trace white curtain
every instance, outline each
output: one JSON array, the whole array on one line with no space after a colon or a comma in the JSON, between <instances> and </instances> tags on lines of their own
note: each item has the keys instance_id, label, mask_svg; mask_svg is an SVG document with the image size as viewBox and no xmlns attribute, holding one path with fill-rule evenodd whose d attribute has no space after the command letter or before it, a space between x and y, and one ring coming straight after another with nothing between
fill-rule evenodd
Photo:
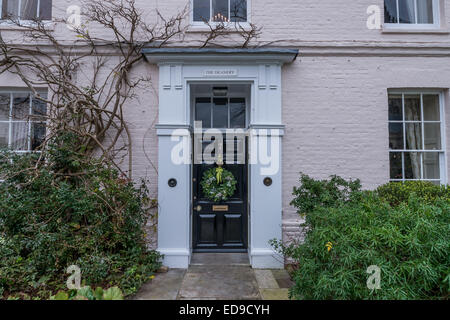
<instances>
[{"instance_id":1,"label":"white curtain","mask_svg":"<svg viewBox=\"0 0 450 320\"><path fill-rule=\"evenodd\" d=\"M21 19L26 20L32 20L37 18L37 8L38 0L22 0L21 3L21 12L20 10Z\"/></svg>"},{"instance_id":2,"label":"white curtain","mask_svg":"<svg viewBox=\"0 0 450 320\"><path fill-rule=\"evenodd\" d=\"M399 2L399 11L400 23L415 23L415 4L414 4L416 0L398 0Z\"/></svg>"},{"instance_id":3,"label":"white curtain","mask_svg":"<svg viewBox=\"0 0 450 320\"><path fill-rule=\"evenodd\" d=\"M28 150L29 123L27 122L14 122L16 123L12 123L12 143L11 147L13 150L20 151L24 151Z\"/></svg>"},{"instance_id":4,"label":"white curtain","mask_svg":"<svg viewBox=\"0 0 450 320\"><path fill-rule=\"evenodd\" d=\"M7 122L0 122L0 148L6 148L8 147L9 133L9 123Z\"/></svg>"},{"instance_id":5,"label":"white curtain","mask_svg":"<svg viewBox=\"0 0 450 320\"><path fill-rule=\"evenodd\" d=\"M409 149L422 150L422 136L421 127L419 123L406 123L406 135L407 145ZM410 108L405 107L405 111L406 119L415 120L420 120L420 100L412 99L408 99L411 106ZM413 179L420 179L421 175L420 168L421 164L420 153L409 153L410 156Z\"/></svg>"},{"instance_id":6,"label":"white curtain","mask_svg":"<svg viewBox=\"0 0 450 320\"><path fill-rule=\"evenodd\" d=\"M3 0L2 3L2 19L10 19L17 18L18 16L18 1L14 0Z\"/></svg>"},{"instance_id":7,"label":"white curtain","mask_svg":"<svg viewBox=\"0 0 450 320\"><path fill-rule=\"evenodd\" d=\"M424 24L433 23L433 0L417 0L417 8L418 14L417 12L418 19L417 23Z\"/></svg>"}]
</instances>

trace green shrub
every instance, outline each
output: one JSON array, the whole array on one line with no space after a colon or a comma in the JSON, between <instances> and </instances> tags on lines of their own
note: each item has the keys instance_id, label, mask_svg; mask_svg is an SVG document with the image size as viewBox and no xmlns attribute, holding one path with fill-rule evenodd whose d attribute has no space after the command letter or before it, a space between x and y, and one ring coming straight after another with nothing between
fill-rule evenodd
<instances>
[{"instance_id":1,"label":"green shrub","mask_svg":"<svg viewBox=\"0 0 450 320\"><path fill-rule=\"evenodd\" d=\"M435 185L430 182L420 181L407 181L403 183L397 182L389 183L379 187L377 191L380 197L384 199L394 206L398 205L403 202L407 202L411 194L414 193L419 197L426 203L433 203L437 198L450 199L450 187L448 186Z\"/></svg>"},{"instance_id":2,"label":"green shrub","mask_svg":"<svg viewBox=\"0 0 450 320\"><path fill-rule=\"evenodd\" d=\"M352 201L340 201L339 206L334 203L315 207L306 213L305 220L306 235L304 241L286 246L274 240L273 245L296 262L296 268L293 274L295 284L290 293L292 298L299 299L448 299L450 278L450 241L448 237L450 233L450 204L448 196L433 197L433 201L423 201L432 197L428 192L411 193L408 198L403 198L394 205L385 200L385 189L399 187L388 185L380 188L382 196L370 191L359 193L357 197L349 196ZM369 276L366 272L370 265L375 265L381 268L381 290L369 290L366 283ZM419 182L415 189L424 190ZM305 212L302 206L298 213ZM432 190L437 190L428 186Z\"/></svg>"},{"instance_id":3,"label":"green shrub","mask_svg":"<svg viewBox=\"0 0 450 320\"><path fill-rule=\"evenodd\" d=\"M36 154L24 155L16 155L6 152L0 153L0 170L6 179L0 186L0 287L0 291L5 297L20 292L47 299L52 293L64 288L68 275L65 270L71 265L78 265L81 269L83 283L93 286L109 287L117 285L124 290L125 295L133 293L160 267L160 255L156 252L147 249L145 227L150 216L149 209L155 204L149 197L145 184L137 187L130 181L121 176L116 170L93 160L86 160L72 151L71 143L78 143L71 135L54 140L45 162L40 162L36 168Z\"/></svg>"},{"instance_id":4,"label":"green shrub","mask_svg":"<svg viewBox=\"0 0 450 320\"><path fill-rule=\"evenodd\" d=\"M94 291L89 285L84 287L77 290L60 291L55 295L50 297L50 300L123 300L123 294L121 290L117 287L112 287L106 290L98 286Z\"/></svg>"},{"instance_id":5,"label":"green shrub","mask_svg":"<svg viewBox=\"0 0 450 320\"><path fill-rule=\"evenodd\" d=\"M333 207L351 200L350 198L358 195L358 193L361 189L361 184L359 180L352 181L352 180L347 181L341 177L335 176L331 176L329 180L316 180L304 174L301 174L300 179L300 187L294 187L293 192L294 198L290 204L298 209L300 214L303 214L309 212L319 206Z\"/></svg>"}]
</instances>

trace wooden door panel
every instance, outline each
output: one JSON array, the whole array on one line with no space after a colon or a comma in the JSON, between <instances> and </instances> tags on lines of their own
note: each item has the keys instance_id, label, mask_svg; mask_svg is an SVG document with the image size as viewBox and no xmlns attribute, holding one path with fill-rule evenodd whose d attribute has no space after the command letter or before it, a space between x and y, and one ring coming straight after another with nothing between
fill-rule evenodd
<instances>
[{"instance_id":1,"label":"wooden door panel","mask_svg":"<svg viewBox=\"0 0 450 320\"><path fill-rule=\"evenodd\" d=\"M194 164L193 177L193 245L194 251L246 251L247 245L247 201L248 193L247 177L248 171L246 164L238 163L240 164L224 164L223 168L231 172L237 180L236 190L233 196L225 202L215 203L207 199L202 192L201 182L205 171L216 167L216 165L202 164ZM243 145L247 145L244 141Z\"/></svg>"},{"instance_id":2,"label":"wooden door panel","mask_svg":"<svg viewBox=\"0 0 450 320\"><path fill-rule=\"evenodd\" d=\"M224 214L224 243L229 244L241 244L243 241L242 237L243 233L242 214Z\"/></svg>"},{"instance_id":3,"label":"wooden door panel","mask_svg":"<svg viewBox=\"0 0 450 320\"><path fill-rule=\"evenodd\" d=\"M217 216L214 214L199 214L197 224L198 222L199 237L198 241L202 244L217 244Z\"/></svg>"}]
</instances>

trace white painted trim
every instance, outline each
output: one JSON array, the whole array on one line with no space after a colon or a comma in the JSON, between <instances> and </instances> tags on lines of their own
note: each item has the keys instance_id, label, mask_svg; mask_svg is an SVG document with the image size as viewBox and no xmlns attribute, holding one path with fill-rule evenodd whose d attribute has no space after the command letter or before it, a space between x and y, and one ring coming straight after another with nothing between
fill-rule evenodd
<instances>
[{"instance_id":1,"label":"white painted trim","mask_svg":"<svg viewBox=\"0 0 450 320\"><path fill-rule=\"evenodd\" d=\"M21 1L23 0L19 0L17 4L18 6L18 15L20 24L25 26L27 25L31 26L35 23L31 20L24 20L20 19L21 15ZM0 1L0 28L3 28L3 26L16 26L9 21L1 19L3 12L3 3L4 2ZM37 18L39 18L40 14L40 1L42 0L38 0L37 6L36 17ZM46 23L51 23L52 20L43 20L45 24ZM52 3L52 7L51 7L53 10L53 0Z\"/></svg>"},{"instance_id":2,"label":"white painted trim","mask_svg":"<svg viewBox=\"0 0 450 320\"><path fill-rule=\"evenodd\" d=\"M27 124L27 135L26 140L27 146L26 150L13 150L11 151L17 154L23 154L28 153L35 152L39 153L39 151L34 151L31 149L32 137L31 135L32 131L32 124L35 123L46 124L46 121L38 121L31 118L33 116L32 111L33 100L33 96L32 92L28 89L23 88L8 90L3 88L0 90L0 94L9 95L9 114L7 120L0 120L0 123L8 124L8 148L12 148L13 130L13 125L18 123ZM30 117L26 120L13 120L12 116L14 104L14 94L27 94L29 98L29 104L27 116ZM37 92L41 95L45 96L48 94L41 90Z\"/></svg>"},{"instance_id":3,"label":"white painted trim","mask_svg":"<svg viewBox=\"0 0 450 320\"><path fill-rule=\"evenodd\" d=\"M448 183L448 174L447 169L448 165L447 160L447 139L445 104L445 96L443 90L435 89L388 89L388 95L402 95L402 106L403 120L399 120L393 121L389 120L388 123L421 123L422 131L422 143L423 149L418 150L400 149L389 149L389 153L402 153L402 179L390 179L390 181L402 182L405 181L431 181L435 182L440 181L440 183L444 185ZM405 168L404 157L404 152L421 153L439 153L440 173L440 179L423 179L423 160L422 156L420 157L421 161L421 179L405 179L405 175L404 168ZM441 137L441 150L425 150L424 143L425 143L424 130L424 123L440 123L441 131L440 129ZM423 96L428 94L434 94L439 96L440 110L440 121L425 121L423 115ZM421 99L421 121L409 121L405 120L404 99L404 95L420 95ZM403 130L404 146L406 146L406 126L403 126Z\"/></svg>"},{"instance_id":4,"label":"white painted trim","mask_svg":"<svg viewBox=\"0 0 450 320\"><path fill-rule=\"evenodd\" d=\"M284 269L284 257L279 254L273 250L268 249L264 248L253 248L249 250L250 261L252 268L257 269Z\"/></svg>"},{"instance_id":5,"label":"white painted trim","mask_svg":"<svg viewBox=\"0 0 450 320\"><path fill-rule=\"evenodd\" d=\"M200 21L194 21L194 6L193 1L195 0L190 0L190 8L189 12L190 12L189 16L190 26L192 26L194 31L196 27L203 28L205 27L205 23ZM243 27L250 27L251 19L251 11L252 0L247 0L247 18L246 22L240 22L239 24ZM214 26L218 24L217 22L211 21L213 14L212 4L212 0L210 0L210 22L211 26ZM232 22L224 24L228 27L234 27L235 23L233 22ZM230 17L230 0L229 2L229 8L228 13ZM208 28L204 30L209 30L209 26Z\"/></svg>"},{"instance_id":6,"label":"white painted trim","mask_svg":"<svg viewBox=\"0 0 450 320\"><path fill-rule=\"evenodd\" d=\"M195 50L182 54L165 54L172 51L156 51L149 50L147 54L148 61L159 64L160 79L159 88L158 162L158 201L160 208L158 219L158 249L166 254L165 263L170 267L188 267L186 253L192 251L192 165L177 165L171 162L170 155L172 149L178 142L171 140L171 132L179 127L184 129L192 127L190 83L210 83L251 84L250 112L250 121L249 126L255 129L282 129L281 68L283 62L291 62L295 55L290 51L249 51L244 54L216 54L212 51L207 51L200 55ZM265 268L278 268L283 266L284 260L271 248L269 240L282 238L282 161L280 153L278 161L281 170L271 176L273 183L269 188L262 183L265 165L249 163L249 254L254 267ZM235 77L206 78L203 70L224 66L238 70ZM272 135L267 139L274 139L282 152L282 133ZM179 182L175 188L169 188L167 182L169 178L176 178ZM187 137L189 130L181 135ZM264 83L259 84L261 79L265 79ZM173 72L178 68L180 72Z\"/></svg>"},{"instance_id":7,"label":"white painted trim","mask_svg":"<svg viewBox=\"0 0 450 320\"><path fill-rule=\"evenodd\" d=\"M388 30L395 30L399 31L406 30L404 31L413 30L426 30L441 29L441 13L440 15L441 8L439 0L433 0L433 24L406 23L400 23L399 18L399 9L398 0L397 1L397 15L398 23L383 23L383 29ZM414 2L415 10L415 16L416 14L415 20L417 21L418 14L417 9L417 0Z\"/></svg>"},{"instance_id":8,"label":"white painted trim","mask_svg":"<svg viewBox=\"0 0 450 320\"><path fill-rule=\"evenodd\" d=\"M191 256L191 252L182 248L180 249L168 249L160 248L157 250L160 254L164 255L163 260L163 265L168 266L171 268L178 268L185 269L189 267Z\"/></svg>"},{"instance_id":9,"label":"white painted trim","mask_svg":"<svg viewBox=\"0 0 450 320\"><path fill-rule=\"evenodd\" d=\"M185 54L165 54L157 55L153 54L151 55L147 55L147 60L151 63L158 64L158 66L178 64L177 63L181 60L187 59L183 63L189 62L190 64L207 65L229 65L232 63L238 65L250 65L248 64L256 65L264 63L272 63L275 61L280 64L292 62L294 57L292 54L272 54L268 55L254 54L198 54L186 56ZM210 78L205 78L202 80L207 81L212 80L223 81L228 78ZM233 81L233 79L228 79L229 81Z\"/></svg>"},{"instance_id":10,"label":"white painted trim","mask_svg":"<svg viewBox=\"0 0 450 320\"><path fill-rule=\"evenodd\" d=\"M449 102L445 100L445 96L444 91L440 91L441 114L441 131L442 135L441 142L444 152L441 161L441 172L443 172L443 177L441 183L443 184L447 184L449 183L448 176L448 163L447 140L447 135L450 133L447 131L446 118L447 115L445 106Z\"/></svg>"}]
</instances>

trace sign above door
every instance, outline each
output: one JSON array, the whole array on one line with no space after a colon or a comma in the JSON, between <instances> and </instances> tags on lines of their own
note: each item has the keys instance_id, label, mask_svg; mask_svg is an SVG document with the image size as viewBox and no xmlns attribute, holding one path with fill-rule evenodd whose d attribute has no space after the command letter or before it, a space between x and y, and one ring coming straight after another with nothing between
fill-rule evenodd
<instances>
[{"instance_id":1,"label":"sign above door","mask_svg":"<svg viewBox=\"0 0 450 320\"><path fill-rule=\"evenodd\" d=\"M208 69L203 72L204 77L237 77L238 75L238 70L236 69Z\"/></svg>"}]
</instances>

